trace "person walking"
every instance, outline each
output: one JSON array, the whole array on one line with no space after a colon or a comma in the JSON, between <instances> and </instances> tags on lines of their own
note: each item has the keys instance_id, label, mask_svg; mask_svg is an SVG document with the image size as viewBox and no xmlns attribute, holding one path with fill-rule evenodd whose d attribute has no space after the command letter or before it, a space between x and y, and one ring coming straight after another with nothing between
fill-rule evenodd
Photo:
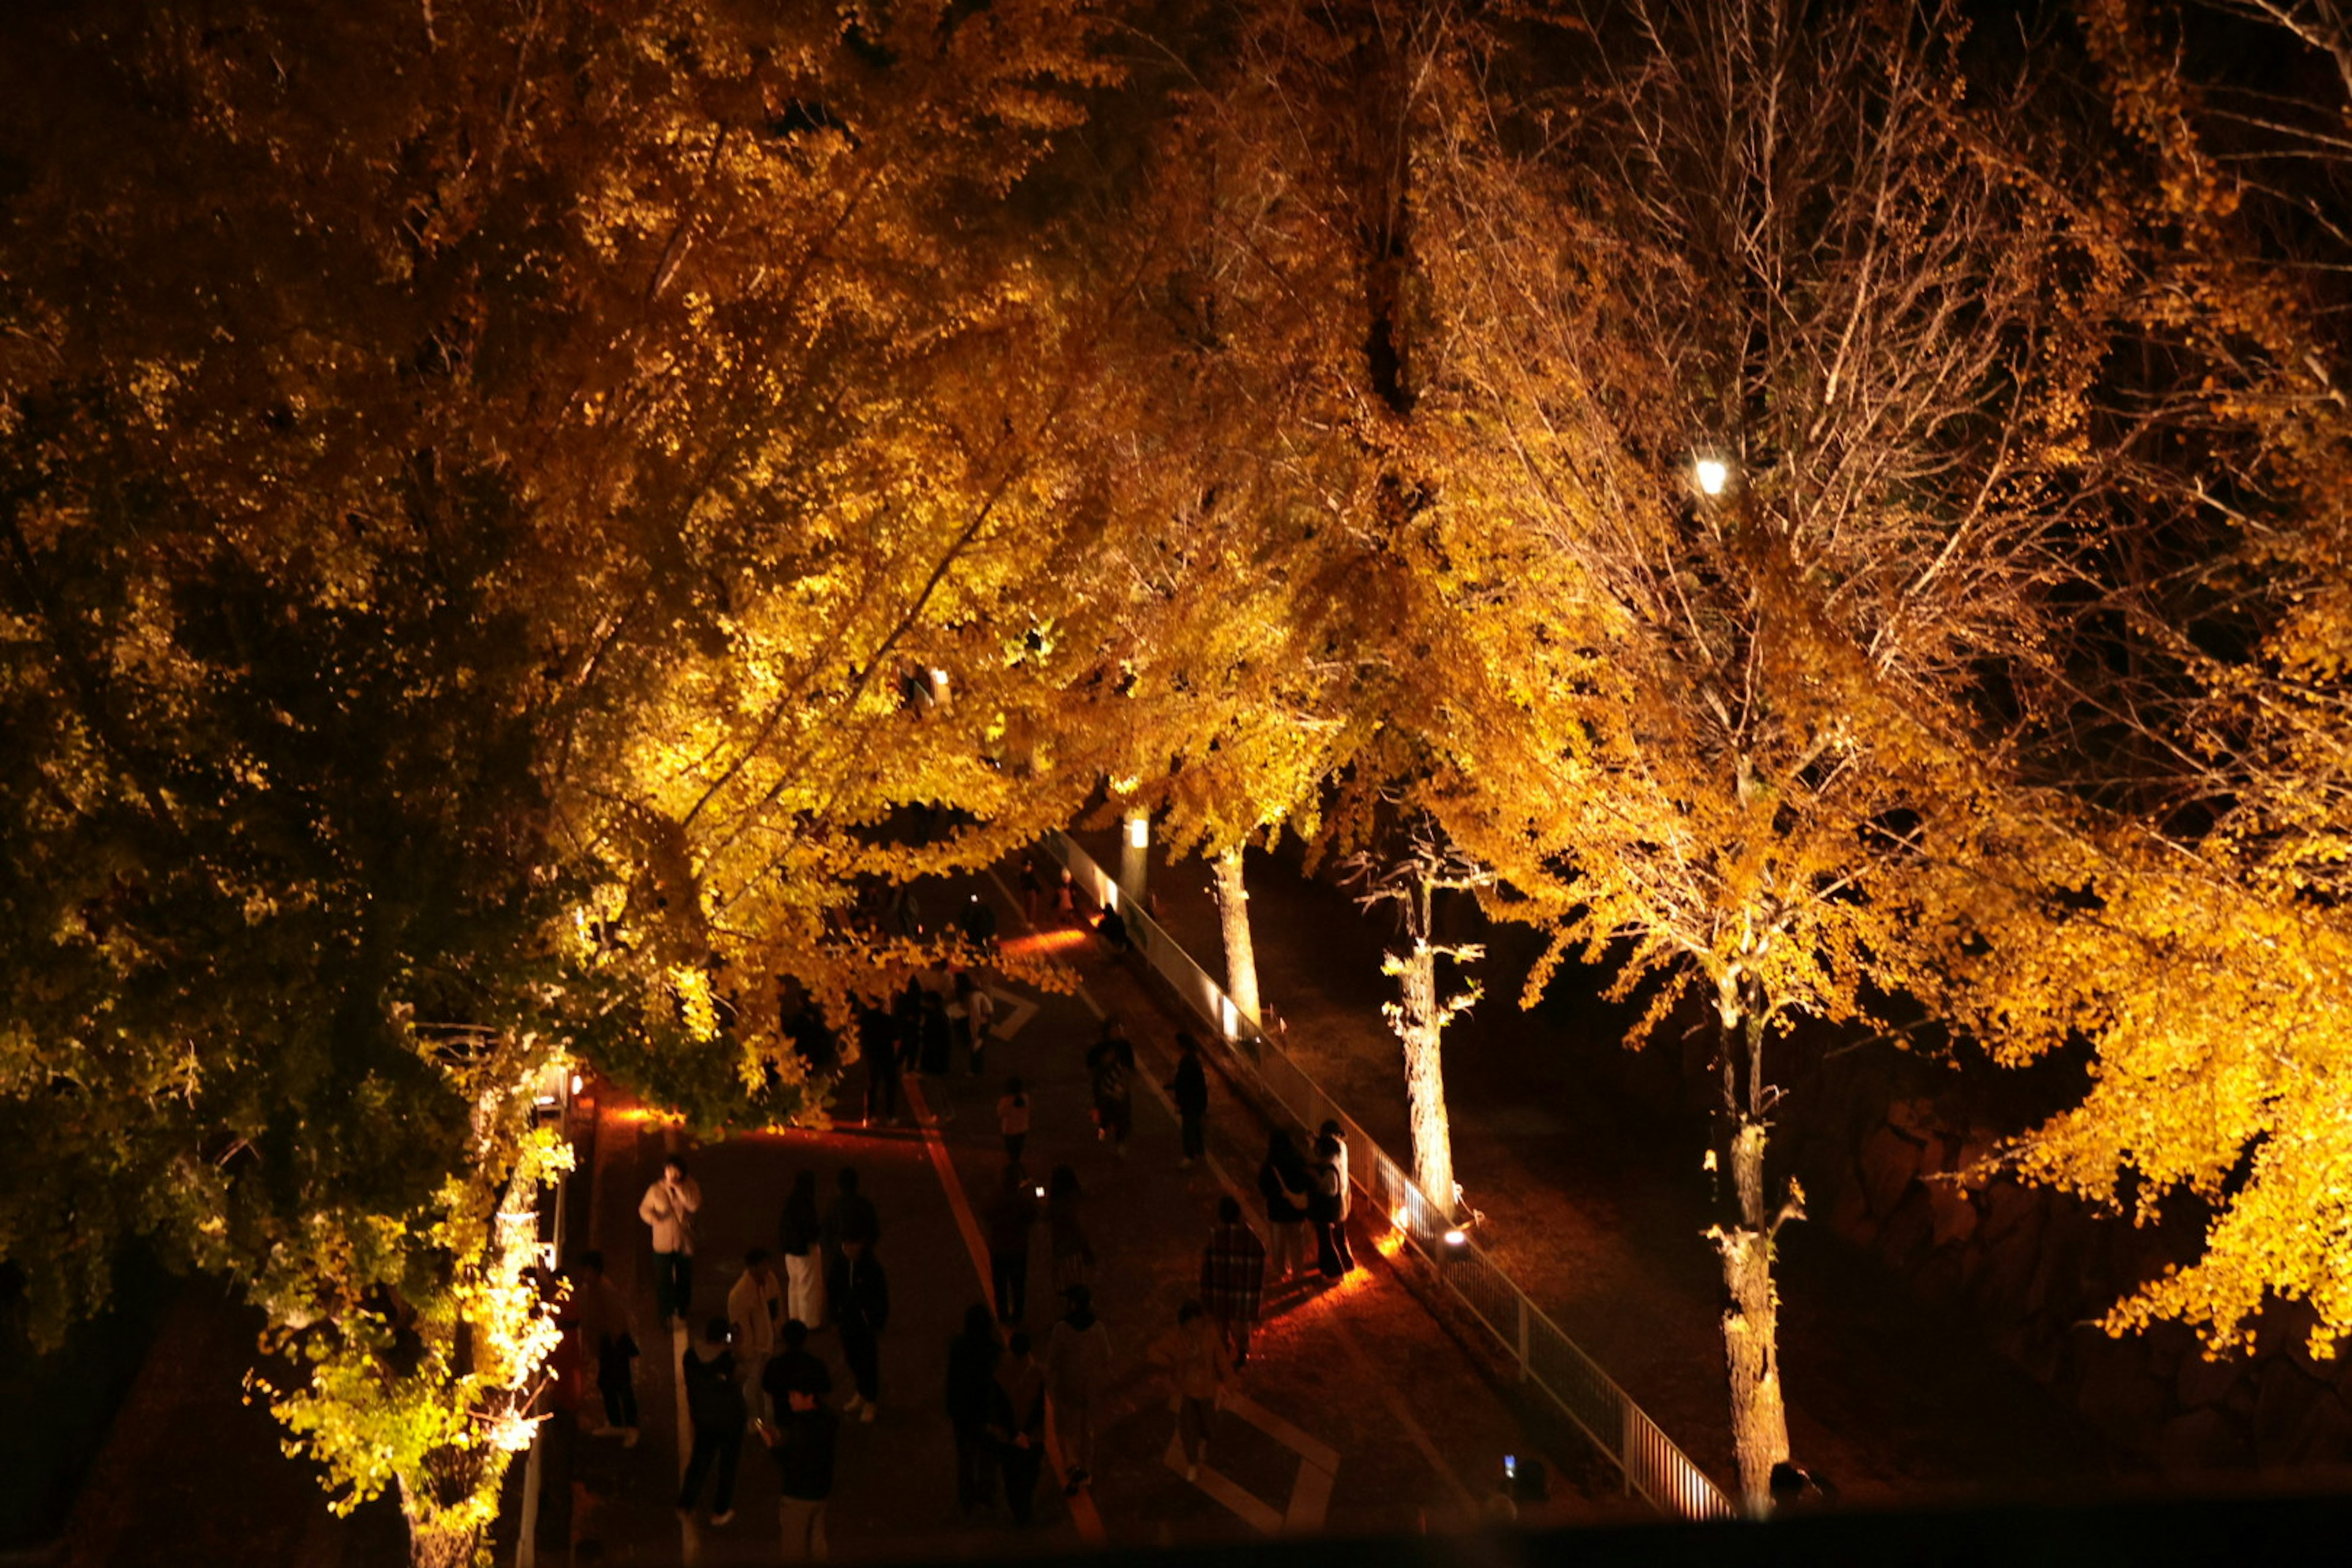
<instances>
[{"instance_id":1,"label":"person walking","mask_svg":"<svg viewBox=\"0 0 2352 1568\"><path fill-rule=\"evenodd\" d=\"M1318 1130L1318 1140L1328 1138L1336 1145L1336 1163L1339 1178L1344 1207L1352 1209L1349 1195L1351 1192L1349 1152L1345 1133L1339 1121L1335 1119L1327 1119Z\"/></svg>"},{"instance_id":2,"label":"person walking","mask_svg":"<svg viewBox=\"0 0 2352 1568\"><path fill-rule=\"evenodd\" d=\"M823 1224L817 1205L816 1175L813 1170L803 1169L797 1172L779 1223L779 1246L783 1258L786 1289L785 1317L801 1322L807 1331L824 1327L825 1308L823 1250Z\"/></svg>"},{"instance_id":3,"label":"person walking","mask_svg":"<svg viewBox=\"0 0 2352 1568\"><path fill-rule=\"evenodd\" d=\"M624 1447L635 1447L639 1436L639 1407L634 1386L634 1361L642 1353L634 1335L632 1317L625 1296L605 1275L603 1253L592 1250L580 1255L573 1271L579 1314L577 1331L584 1357L593 1358L605 1415L605 1432L620 1434Z\"/></svg>"},{"instance_id":4,"label":"person walking","mask_svg":"<svg viewBox=\"0 0 2352 1568\"><path fill-rule=\"evenodd\" d=\"M1106 1019L1098 1042L1088 1051L1086 1061L1090 1076L1098 1138L1111 1142L1118 1157L1127 1157L1127 1141L1132 1130L1132 1079L1135 1065L1133 1047L1117 1019Z\"/></svg>"},{"instance_id":5,"label":"person walking","mask_svg":"<svg viewBox=\"0 0 2352 1568\"><path fill-rule=\"evenodd\" d=\"M1337 1280L1354 1267L1346 1230L1349 1193L1344 1170L1344 1145L1336 1138L1327 1134L1317 1141L1316 1160L1309 1172L1312 1184L1307 1212L1317 1236L1318 1269L1325 1281Z\"/></svg>"},{"instance_id":6,"label":"person walking","mask_svg":"<svg viewBox=\"0 0 2352 1568\"><path fill-rule=\"evenodd\" d=\"M1018 1329L1009 1338L991 1387L988 1426L1013 1522L1023 1527L1033 1522L1034 1492L1044 1460L1046 1392L1045 1372L1033 1357L1031 1335Z\"/></svg>"},{"instance_id":7,"label":"person walking","mask_svg":"<svg viewBox=\"0 0 2352 1568\"><path fill-rule=\"evenodd\" d=\"M785 1317L783 1287L764 1248L753 1247L745 1254L743 1271L729 1292L726 1310L732 1328L731 1343L741 1371L747 1405L752 1415L768 1416L762 1380L769 1360L778 1347L778 1332Z\"/></svg>"},{"instance_id":8,"label":"person walking","mask_svg":"<svg viewBox=\"0 0 2352 1568\"><path fill-rule=\"evenodd\" d=\"M828 1287L838 1269L845 1243L853 1238L863 1241L870 1247L878 1244L880 1231L878 1212L870 1199L862 1194L856 1169L845 1166L836 1174L836 1197L827 1210L820 1228Z\"/></svg>"},{"instance_id":9,"label":"person walking","mask_svg":"<svg viewBox=\"0 0 2352 1568\"><path fill-rule=\"evenodd\" d=\"M1045 1376L1054 1427L1058 1437L1067 1475L1064 1495L1070 1496L1091 1482L1096 1442L1095 1415L1107 1390L1112 1352L1108 1331L1092 1310L1090 1289L1076 1284L1064 1292L1069 1308L1049 1335L1045 1360Z\"/></svg>"},{"instance_id":10,"label":"person walking","mask_svg":"<svg viewBox=\"0 0 2352 1568\"><path fill-rule=\"evenodd\" d=\"M925 987L920 994L919 1020L919 1071L926 1081L943 1078L950 1069L952 1047L952 1031L944 999L940 994Z\"/></svg>"},{"instance_id":11,"label":"person walking","mask_svg":"<svg viewBox=\"0 0 2352 1568\"><path fill-rule=\"evenodd\" d=\"M782 1413L789 1408L787 1395L796 1390L805 1390L821 1398L832 1391L832 1375L823 1361L806 1349L809 1329L796 1319L788 1319L779 1330L777 1352L770 1360L762 1377L762 1388L777 1415L770 1418L780 1422Z\"/></svg>"},{"instance_id":12,"label":"person walking","mask_svg":"<svg viewBox=\"0 0 2352 1568\"><path fill-rule=\"evenodd\" d=\"M844 1355L854 1384L853 1392L845 1407L845 1414L856 1414L862 1422L870 1423L877 1418L879 1383L878 1337L887 1325L890 1308L887 1273L866 1240L851 1238L843 1242L842 1259L829 1286Z\"/></svg>"},{"instance_id":13,"label":"person walking","mask_svg":"<svg viewBox=\"0 0 2352 1568\"><path fill-rule=\"evenodd\" d=\"M969 942L983 949L993 948L999 931L999 921L993 909L979 892L973 891L959 912L958 924Z\"/></svg>"},{"instance_id":14,"label":"person walking","mask_svg":"<svg viewBox=\"0 0 2352 1568\"><path fill-rule=\"evenodd\" d=\"M1201 1054L1200 1042L1190 1032L1179 1030L1176 1037L1181 1052L1172 1079L1167 1085L1180 1117L1182 1153L1179 1168L1190 1169L1205 1153L1204 1120L1209 1102L1209 1089Z\"/></svg>"},{"instance_id":15,"label":"person walking","mask_svg":"<svg viewBox=\"0 0 2352 1568\"><path fill-rule=\"evenodd\" d=\"M1179 1308L1176 1329L1151 1346L1150 1356L1169 1375L1178 1420L1178 1435L1186 1463L1186 1479L1196 1482L1214 1416L1223 1403L1232 1370L1223 1338L1199 1301L1188 1300Z\"/></svg>"},{"instance_id":16,"label":"person walking","mask_svg":"<svg viewBox=\"0 0 2352 1568\"><path fill-rule=\"evenodd\" d=\"M992 1292L998 1318L1010 1326L1025 1319L1030 1239L1039 1216L1037 1192L1018 1163L1005 1166L998 1193L990 1208L988 1217Z\"/></svg>"},{"instance_id":17,"label":"person walking","mask_svg":"<svg viewBox=\"0 0 2352 1568\"><path fill-rule=\"evenodd\" d=\"M1247 1363L1251 1332L1259 1317L1267 1249L1244 1220L1240 1201L1227 1194L1218 1201L1218 1223L1213 1226L1203 1254L1201 1280L1202 1300L1222 1333L1236 1369Z\"/></svg>"},{"instance_id":18,"label":"person walking","mask_svg":"<svg viewBox=\"0 0 2352 1568\"><path fill-rule=\"evenodd\" d=\"M1036 924L1042 911L1044 897L1044 886L1034 857L1024 857L1018 877L1018 885L1025 918L1033 927Z\"/></svg>"},{"instance_id":19,"label":"person walking","mask_svg":"<svg viewBox=\"0 0 2352 1568\"><path fill-rule=\"evenodd\" d=\"M959 973L958 984L967 1034L967 1055L969 1073L975 1078L982 1075L984 1056L992 1037L995 1002L992 994L966 973Z\"/></svg>"},{"instance_id":20,"label":"person walking","mask_svg":"<svg viewBox=\"0 0 2352 1568\"><path fill-rule=\"evenodd\" d=\"M798 1384L787 1385L781 1419L772 1425L764 1423L758 1429L779 1472L779 1519L783 1563L822 1562L830 1555L824 1523L834 1476L839 1417L822 1403L820 1391Z\"/></svg>"},{"instance_id":21,"label":"person walking","mask_svg":"<svg viewBox=\"0 0 2352 1568\"><path fill-rule=\"evenodd\" d=\"M1269 1268L1274 1278L1286 1280L1305 1268L1307 1204L1311 1183L1307 1169L1289 1132L1279 1128L1272 1133L1266 1155L1260 1167L1257 1178L1270 1238Z\"/></svg>"},{"instance_id":22,"label":"person walking","mask_svg":"<svg viewBox=\"0 0 2352 1568\"><path fill-rule=\"evenodd\" d=\"M657 1315L664 1323L683 1322L690 1307L694 1216L701 1206L702 1194L683 1157L673 1154L665 1159L662 1176L648 1187L639 1205L639 1216L652 1230Z\"/></svg>"},{"instance_id":23,"label":"person walking","mask_svg":"<svg viewBox=\"0 0 2352 1568\"><path fill-rule=\"evenodd\" d=\"M702 1340L683 1356L681 1365L692 1435L692 1447L676 1506L680 1518L691 1518L706 1476L717 1471L709 1522L722 1528L733 1518L732 1500L748 1415L739 1368L729 1343L732 1327L725 1317L710 1319Z\"/></svg>"},{"instance_id":24,"label":"person walking","mask_svg":"<svg viewBox=\"0 0 2352 1568\"><path fill-rule=\"evenodd\" d=\"M1067 868L1064 867L1060 870L1055 895L1055 910L1059 923L1066 926L1073 926L1077 923L1078 916L1074 875Z\"/></svg>"},{"instance_id":25,"label":"person walking","mask_svg":"<svg viewBox=\"0 0 2352 1568\"><path fill-rule=\"evenodd\" d=\"M867 1126L892 1124L898 1120L901 1093L898 1020L880 1005L869 1004L858 1015L859 1055L866 1069L864 1120Z\"/></svg>"},{"instance_id":26,"label":"person walking","mask_svg":"<svg viewBox=\"0 0 2352 1568\"><path fill-rule=\"evenodd\" d=\"M962 1329L949 1343L943 1402L956 1445L957 1501L961 1514L967 1519L977 1510L992 1504L993 1450L988 1434L992 1388L1002 1351L989 1306L976 1302L967 1310Z\"/></svg>"},{"instance_id":27,"label":"person walking","mask_svg":"<svg viewBox=\"0 0 2352 1568\"><path fill-rule=\"evenodd\" d=\"M1090 1286L1097 1258L1082 1224L1080 1211L1083 1194L1075 1169L1066 1164L1055 1167L1049 1177L1047 1205L1051 1280L1055 1294L1066 1297L1072 1286Z\"/></svg>"},{"instance_id":28,"label":"person walking","mask_svg":"<svg viewBox=\"0 0 2352 1568\"><path fill-rule=\"evenodd\" d=\"M1017 1075L1007 1079L1004 1092L997 1105L998 1117L1007 1161L1013 1163L1020 1162L1031 1125L1031 1106L1023 1080Z\"/></svg>"}]
</instances>

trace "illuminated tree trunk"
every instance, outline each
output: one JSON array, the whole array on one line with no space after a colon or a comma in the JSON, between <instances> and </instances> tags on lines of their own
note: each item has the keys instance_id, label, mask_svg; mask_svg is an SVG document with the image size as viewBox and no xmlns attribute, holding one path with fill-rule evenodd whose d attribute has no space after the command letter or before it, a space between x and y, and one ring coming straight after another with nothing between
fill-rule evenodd
<instances>
[{"instance_id":1,"label":"illuminated tree trunk","mask_svg":"<svg viewBox=\"0 0 2352 1568\"><path fill-rule=\"evenodd\" d=\"M1443 1023L1436 991L1436 952L1425 940L1417 940L1408 956L1390 961L1398 972L1402 997L1396 1026L1404 1049L1415 1182L1449 1220L1454 1215L1456 1193L1441 1055Z\"/></svg>"},{"instance_id":2,"label":"illuminated tree trunk","mask_svg":"<svg viewBox=\"0 0 2352 1568\"><path fill-rule=\"evenodd\" d=\"M1801 1217L1801 1196L1794 1188L1777 1214L1768 1214L1764 1169L1769 1126L1763 1115L1772 1098L1761 1086L1764 1021L1751 985L1734 979L1718 991L1722 1037L1719 1067L1726 1111L1732 1124L1728 1163L1738 1213L1736 1223L1712 1232L1721 1258L1728 1300L1723 1317L1733 1432L1742 1501L1751 1516L1769 1510L1770 1471L1790 1453L1777 1347L1777 1291L1772 1274L1778 1228L1789 1219ZM1738 1076L1743 1058L1747 1068L1745 1093Z\"/></svg>"},{"instance_id":3,"label":"illuminated tree trunk","mask_svg":"<svg viewBox=\"0 0 2352 1568\"><path fill-rule=\"evenodd\" d=\"M1225 989L1236 1010L1253 1025L1259 1017L1258 981L1247 910L1247 894L1244 885L1243 852L1237 848L1219 854L1213 861L1214 889L1220 918L1226 973Z\"/></svg>"},{"instance_id":4,"label":"illuminated tree trunk","mask_svg":"<svg viewBox=\"0 0 2352 1568\"><path fill-rule=\"evenodd\" d=\"M404 1484L401 1500L409 1531L409 1559L413 1568L471 1568L480 1543L478 1528L457 1528L446 1523L444 1510L435 1506L429 1499L420 1498Z\"/></svg>"}]
</instances>

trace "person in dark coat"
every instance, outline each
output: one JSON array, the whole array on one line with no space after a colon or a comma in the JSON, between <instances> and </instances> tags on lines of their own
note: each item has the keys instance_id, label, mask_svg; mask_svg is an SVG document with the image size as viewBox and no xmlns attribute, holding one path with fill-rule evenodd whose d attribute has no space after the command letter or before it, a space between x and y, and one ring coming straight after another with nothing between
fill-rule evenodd
<instances>
[{"instance_id":1,"label":"person in dark coat","mask_svg":"<svg viewBox=\"0 0 2352 1568\"><path fill-rule=\"evenodd\" d=\"M843 1167L836 1176L837 1195L822 1221L820 1236L826 1260L827 1281L838 1267L845 1242L853 1238L864 1241L870 1247L879 1241L878 1212L872 1201L861 1193L858 1174L855 1167Z\"/></svg>"},{"instance_id":2,"label":"person in dark coat","mask_svg":"<svg viewBox=\"0 0 2352 1568\"><path fill-rule=\"evenodd\" d=\"M902 1072L919 1072L924 987L911 979L898 996L892 1010L898 1042L898 1060Z\"/></svg>"},{"instance_id":3,"label":"person in dark coat","mask_svg":"<svg viewBox=\"0 0 2352 1568\"><path fill-rule=\"evenodd\" d=\"M1258 1172L1258 1184L1268 1226L1270 1273L1277 1279L1286 1279L1307 1268L1306 1232L1311 1181L1305 1163L1288 1131L1277 1129L1271 1135L1267 1154Z\"/></svg>"},{"instance_id":4,"label":"person in dark coat","mask_svg":"<svg viewBox=\"0 0 2352 1568\"><path fill-rule=\"evenodd\" d=\"M898 1022L889 1012L870 1004L858 1016L859 1053L866 1070L865 1121L870 1125L891 1123L898 1120L900 1093Z\"/></svg>"},{"instance_id":5,"label":"person in dark coat","mask_svg":"<svg viewBox=\"0 0 2352 1568\"><path fill-rule=\"evenodd\" d=\"M941 1077L950 1070L952 1051L953 1031L943 996L925 987L921 994L919 1021L919 1070L927 1079Z\"/></svg>"},{"instance_id":6,"label":"person in dark coat","mask_svg":"<svg viewBox=\"0 0 2352 1568\"><path fill-rule=\"evenodd\" d=\"M1008 1506L1014 1524L1025 1526L1033 1521L1034 1493L1045 1458L1046 1387L1044 1369L1032 1355L1032 1341L1027 1331L1016 1330L1010 1337L990 1388L989 1434L994 1445Z\"/></svg>"},{"instance_id":7,"label":"person in dark coat","mask_svg":"<svg viewBox=\"0 0 2352 1568\"><path fill-rule=\"evenodd\" d=\"M676 1505L681 1517L692 1514L705 1478L716 1468L716 1481L710 1522L724 1527L733 1518L733 1492L749 1413L735 1357L729 1347L732 1324L723 1316L709 1321L703 1342L688 1352L681 1363L693 1439L691 1451Z\"/></svg>"},{"instance_id":8,"label":"person in dark coat","mask_svg":"<svg viewBox=\"0 0 2352 1568\"><path fill-rule=\"evenodd\" d=\"M1177 1036L1180 1056L1173 1078L1168 1086L1180 1117L1183 1152L1179 1168L1190 1168L1205 1152L1204 1119L1209 1101L1209 1089L1197 1039L1188 1032L1179 1031Z\"/></svg>"},{"instance_id":9,"label":"person in dark coat","mask_svg":"<svg viewBox=\"0 0 2352 1568\"><path fill-rule=\"evenodd\" d=\"M997 1314L1008 1325L1025 1319L1030 1240L1040 1215L1040 1202L1023 1168L1016 1163L1006 1165L998 1193L988 1212L988 1237L991 1258L992 1290Z\"/></svg>"},{"instance_id":10,"label":"person in dark coat","mask_svg":"<svg viewBox=\"0 0 2352 1568\"><path fill-rule=\"evenodd\" d=\"M832 1376L824 1361L806 1349L809 1330L797 1320L788 1320L780 1330L778 1352L772 1357L762 1376L762 1386L779 1413L787 1409L787 1395L795 1391L805 1391L820 1398L831 1393Z\"/></svg>"},{"instance_id":11,"label":"person in dark coat","mask_svg":"<svg viewBox=\"0 0 2352 1568\"><path fill-rule=\"evenodd\" d=\"M979 893L973 892L959 914L959 924L968 940L981 946L993 945L999 932L999 922L994 910Z\"/></svg>"},{"instance_id":12,"label":"person in dark coat","mask_svg":"<svg viewBox=\"0 0 2352 1568\"><path fill-rule=\"evenodd\" d=\"M992 1502L992 1451L988 1430L992 1389L1001 1352L993 1319L986 1304L975 1303L967 1310L962 1331L949 1342L943 1404L954 1436L957 1462L957 1503L965 1518Z\"/></svg>"},{"instance_id":13,"label":"person in dark coat","mask_svg":"<svg viewBox=\"0 0 2352 1568\"><path fill-rule=\"evenodd\" d=\"M887 1274L867 1241L845 1238L841 1261L830 1283L830 1295L841 1337L842 1352L856 1386L844 1409L867 1424L877 1419L879 1387L878 1338L887 1323L890 1307Z\"/></svg>"},{"instance_id":14,"label":"person in dark coat","mask_svg":"<svg viewBox=\"0 0 2352 1568\"><path fill-rule=\"evenodd\" d=\"M1111 1142L1118 1155L1124 1159L1133 1122L1132 1085L1135 1065L1134 1048L1116 1019L1106 1020L1098 1042L1087 1052L1087 1064L1089 1072L1099 1138Z\"/></svg>"},{"instance_id":15,"label":"person in dark coat","mask_svg":"<svg viewBox=\"0 0 2352 1568\"><path fill-rule=\"evenodd\" d=\"M824 1405L817 1391L794 1385L786 1390L779 1423L759 1428L779 1472L779 1520L782 1540L782 1560L787 1563L824 1560L830 1555L824 1523L834 1476L839 1417Z\"/></svg>"}]
</instances>

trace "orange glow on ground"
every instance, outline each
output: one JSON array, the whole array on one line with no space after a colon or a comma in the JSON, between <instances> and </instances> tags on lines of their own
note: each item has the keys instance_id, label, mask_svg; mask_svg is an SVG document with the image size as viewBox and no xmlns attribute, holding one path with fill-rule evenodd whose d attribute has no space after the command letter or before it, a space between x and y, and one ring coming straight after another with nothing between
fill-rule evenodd
<instances>
[{"instance_id":1,"label":"orange glow on ground","mask_svg":"<svg viewBox=\"0 0 2352 1568\"><path fill-rule=\"evenodd\" d=\"M1025 959L1059 956L1084 948L1089 934L1085 929L1073 927L1050 927L1035 929L1022 935L1001 940L999 950L1008 956Z\"/></svg>"}]
</instances>

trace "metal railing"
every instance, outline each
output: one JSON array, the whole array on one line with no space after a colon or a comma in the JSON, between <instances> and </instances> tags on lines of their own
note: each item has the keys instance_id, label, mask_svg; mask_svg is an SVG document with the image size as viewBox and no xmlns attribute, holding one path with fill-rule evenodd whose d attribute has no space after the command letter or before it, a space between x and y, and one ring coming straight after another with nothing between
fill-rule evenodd
<instances>
[{"instance_id":1,"label":"metal railing","mask_svg":"<svg viewBox=\"0 0 2352 1568\"><path fill-rule=\"evenodd\" d=\"M1281 1047L1263 1037L1256 1020L1240 1012L1220 984L1118 887L1115 879L1066 835L1055 831L1046 837L1047 849L1070 871L1076 888L1097 905L1118 909L1135 948L1226 1046L1236 1073L1305 1130L1336 1120L1343 1131L1351 1183L1427 1264L1432 1272L1515 1359L1524 1378L1541 1389L1620 1469L1628 1489L1667 1514L1692 1520L1728 1517L1735 1511L1720 1488L1468 1237L1448 1242L1450 1222L1411 1177Z\"/></svg>"}]
</instances>

